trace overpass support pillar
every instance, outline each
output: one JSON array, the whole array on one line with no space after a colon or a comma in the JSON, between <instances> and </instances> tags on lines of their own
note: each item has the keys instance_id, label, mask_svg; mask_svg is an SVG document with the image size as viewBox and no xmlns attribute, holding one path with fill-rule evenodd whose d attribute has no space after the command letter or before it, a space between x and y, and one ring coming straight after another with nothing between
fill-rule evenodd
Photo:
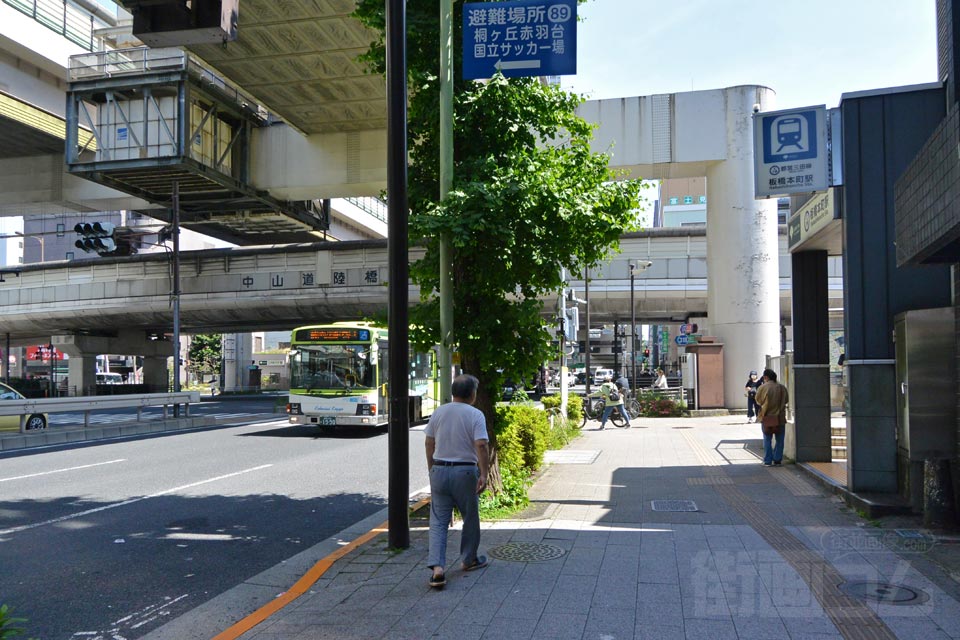
<instances>
[{"instance_id":1,"label":"overpass support pillar","mask_svg":"<svg viewBox=\"0 0 960 640\"><path fill-rule=\"evenodd\" d=\"M156 387L150 391L164 392L168 391L167 358L172 351L171 342L149 340L142 333L134 331L122 331L116 336L64 335L51 336L51 342L56 348L69 356L68 365L68 385L82 395L95 395L96 356L103 354L144 355L144 382Z\"/></svg>"},{"instance_id":2,"label":"overpass support pillar","mask_svg":"<svg viewBox=\"0 0 960 640\"><path fill-rule=\"evenodd\" d=\"M708 324L711 330L724 344L724 405L729 408L743 408L743 384L750 370L763 368L766 355L780 355L780 309L777 205L775 200L756 200L754 194L754 158L752 128L754 104L764 111L772 109L774 93L768 88L739 86L726 89L726 159L709 166L706 171L708 204L707 243L708 291Z\"/></svg>"},{"instance_id":3,"label":"overpass support pillar","mask_svg":"<svg viewBox=\"0 0 960 640\"><path fill-rule=\"evenodd\" d=\"M68 364L68 387L70 395L95 395L96 373L96 353L90 353L72 354L65 351L69 355Z\"/></svg>"},{"instance_id":4,"label":"overpass support pillar","mask_svg":"<svg viewBox=\"0 0 960 640\"><path fill-rule=\"evenodd\" d=\"M170 376L168 368L168 357L144 357L143 362L143 381L148 387L149 392L154 393L164 393L169 391L170 387Z\"/></svg>"}]
</instances>

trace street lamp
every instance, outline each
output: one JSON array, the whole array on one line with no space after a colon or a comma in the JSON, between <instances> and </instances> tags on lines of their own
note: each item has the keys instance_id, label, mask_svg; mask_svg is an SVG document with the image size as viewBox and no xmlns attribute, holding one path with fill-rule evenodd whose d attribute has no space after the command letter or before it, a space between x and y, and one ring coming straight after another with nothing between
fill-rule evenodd
<instances>
[{"instance_id":1,"label":"street lamp","mask_svg":"<svg viewBox=\"0 0 960 640\"><path fill-rule=\"evenodd\" d=\"M635 262L631 260L629 263L630 277L630 296L631 318L631 350L630 348L632 363L631 367L632 375L632 387L635 391L637 385L636 363L637 361L636 350L636 317L634 300L635 278L637 272L646 270L652 265L652 261L641 261Z\"/></svg>"}]
</instances>

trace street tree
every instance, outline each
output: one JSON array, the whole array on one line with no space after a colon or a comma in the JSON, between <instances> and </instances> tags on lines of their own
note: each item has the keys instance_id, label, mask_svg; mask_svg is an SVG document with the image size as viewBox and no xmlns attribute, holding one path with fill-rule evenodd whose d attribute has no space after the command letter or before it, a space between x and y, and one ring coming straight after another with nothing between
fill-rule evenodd
<instances>
[{"instance_id":1,"label":"street tree","mask_svg":"<svg viewBox=\"0 0 960 640\"><path fill-rule=\"evenodd\" d=\"M192 338L188 352L189 369L201 378L205 375L215 374L219 375L220 371L222 350L222 334L196 334Z\"/></svg>"},{"instance_id":2,"label":"street tree","mask_svg":"<svg viewBox=\"0 0 960 640\"><path fill-rule=\"evenodd\" d=\"M487 81L465 81L454 75L454 185L447 198L439 199L439 14L437 2L407 3L409 98L408 108L410 241L426 248L425 256L411 266L411 278L420 286L422 301L411 313L415 328L410 339L428 343L439 338L439 236L446 232L451 237L455 340L463 370L482 380L476 406L484 412L489 426L495 424L495 407L506 379L529 380L543 362L557 355L551 344L555 313L543 307L540 297L563 290L562 269L577 276L619 250L620 234L638 228L641 181L619 181L609 168L609 156L590 149L593 126L574 112L584 99L535 78L504 78L501 74ZM385 72L384 0L360 0L355 16L381 35L364 57L373 72ZM491 488L499 490L494 433L491 429ZM461 28L454 28L454 68L460 68ZM454 0L454 26L462 24L463 0Z\"/></svg>"}]
</instances>

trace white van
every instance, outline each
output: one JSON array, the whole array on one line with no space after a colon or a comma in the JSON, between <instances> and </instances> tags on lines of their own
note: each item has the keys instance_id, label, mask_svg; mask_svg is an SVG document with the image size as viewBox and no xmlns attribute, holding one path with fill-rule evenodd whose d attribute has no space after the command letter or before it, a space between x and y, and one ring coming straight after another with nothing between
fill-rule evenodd
<instances>
[{"instance_id":1,"label":"white van","mask_svg":"<svg viewBox=\"0 0 960 640\"><path fill-rule=\"evenodd\" d=\"M96 384L118 385L124 383L121 374L117 373L106 373L96 373Z\"/></svg>"},{"instance_id":2,"label":"white van","mask_svg":"<svg viewBox=\"0 0 960 640\"><path fill-rule=\"evenodd\" d=\"M605 368L596 368L594 375L594 385L601 385L605 380L606 376L613 376L613 369Z\"/></svg>"}]
</instances>

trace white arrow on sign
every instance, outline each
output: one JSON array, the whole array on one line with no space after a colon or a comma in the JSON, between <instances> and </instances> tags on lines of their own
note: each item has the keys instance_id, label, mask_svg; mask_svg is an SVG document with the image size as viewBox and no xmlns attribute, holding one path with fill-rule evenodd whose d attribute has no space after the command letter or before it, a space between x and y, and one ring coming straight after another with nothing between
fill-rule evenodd
<instances>
[{"instance_id":1,"label":"white arrow on sign","mask_svg":"<svg viewBox=\"0 0 960 640\"><path fill-rule=\"evenodd\" d=\"M511 61L505 62L499 59L494 66L497 70L512 69L536 69L541 67L541 60L533 60Z\"/></svg>"}]
</instances>

